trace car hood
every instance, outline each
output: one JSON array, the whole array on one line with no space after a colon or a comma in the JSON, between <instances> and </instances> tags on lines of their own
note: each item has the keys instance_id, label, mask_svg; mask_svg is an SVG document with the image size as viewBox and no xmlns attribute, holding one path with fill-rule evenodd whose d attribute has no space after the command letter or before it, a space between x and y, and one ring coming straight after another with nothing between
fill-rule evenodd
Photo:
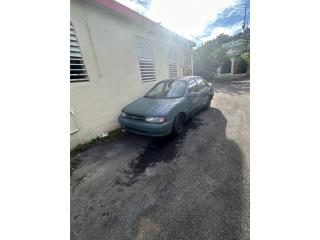
<instances>
[{"instance_id":1,"label":"car hood","mask_svg":"<svg viewBox=\"0 0 320 240\"><path fill-rule=\"evenodd\" d=\"M157 99L142 97L127 105L123 110L123 111L130 114L134 114L146 116L163 116L167 115L170 110L180 102L181 102L181 98L163 99Z\"/></svg>"}]
</instances>

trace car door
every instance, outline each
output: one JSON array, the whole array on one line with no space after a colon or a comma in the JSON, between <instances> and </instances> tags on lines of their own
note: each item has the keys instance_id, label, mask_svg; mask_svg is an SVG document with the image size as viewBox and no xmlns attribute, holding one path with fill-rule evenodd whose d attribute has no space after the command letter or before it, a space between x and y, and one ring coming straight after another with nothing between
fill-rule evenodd
<instances>
[{"instance_id":1,"label":"car door","mask_svg":"<svg viewBox=\"0 0 320 240\"><path fill-rule=\"evenodd\" d=\"M197 105L198 99L197 87L197 82L193 79L192 79L188 81L188 91L187 95L188 103L188 109L189 115L193 115L195 113Z\"/></svg>"},{"instance_id":2,"label":"car door","mask_svg":"<svg viewBox=\"0 0 320 240\"><path fill-rule=\"evenodd\" d=\"M198 85L195 79L190 79L188 85L188 94L187 96L189 105L188 107L190 116L191 115L192 115L198 110L199 104L199 92Z\"/></svg>"},{"instance_id":3,"label":"car door","mask_svg":"<svg viewBox=\"0 0 320 240\"><path fill-rule=\"evenodd\" d=\"M209 94L208 90L209 90L206 83L204 79L200 78L198 78L196 79L198 86L198 90L199 100L198 102L199 106L197 107L201 108L204 107L209 99Z\"/></svg>"}]
</instances>

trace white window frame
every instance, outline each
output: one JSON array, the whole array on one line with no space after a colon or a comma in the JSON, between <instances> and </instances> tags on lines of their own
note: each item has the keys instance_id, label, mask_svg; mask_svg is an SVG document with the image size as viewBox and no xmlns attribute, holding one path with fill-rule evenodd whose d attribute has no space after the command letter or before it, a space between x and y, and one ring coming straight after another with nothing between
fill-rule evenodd
<instances>
[{"instance_id":1,"label":"white window frame","mask_svg":"<svg viewBox=\"0 0 320 240\"><path fill-rule=\"evenodd\" d=\"M70 80L71 83L78 82L84 82L89 81L88 74L83 56L81 52L78 39L72 22L70 22ZM71 78L72 77L78 77L76 78Z\"/></svg>"},{"instance_id":2,"label":"white window frame","mask_svg":"<svg viewBox=\"0 0 320 240\"><path fill-rule=\"evenodd\" d=\"M135 36L135 40L136 48L138 59L140 73L141 79L144 82L155 81L157 80L156 71L154 60L153 49L152 41L148 39L139 36Z\"/></svg>"},{"instance_id":3,"label":"white window frame","mask_svg":"<svg viewBox=\"0 0 320 240\"><path fill-rule=\"evenodd\" d=\"M177 59L177 52L175 47L169 46L168 51L167 62L168 60L168 74L169 78L173 78L178 76Z\"/></svg>"}]
</instances>

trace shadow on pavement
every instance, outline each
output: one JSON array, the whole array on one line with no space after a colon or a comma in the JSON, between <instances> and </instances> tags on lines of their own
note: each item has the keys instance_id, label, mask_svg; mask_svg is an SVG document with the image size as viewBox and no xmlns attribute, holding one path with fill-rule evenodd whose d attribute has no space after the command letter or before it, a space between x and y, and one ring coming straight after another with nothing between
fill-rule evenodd
<instances>
[{"instance_id":1,"label":"shadow on pavement","mask_svg":"<svg viewBox=\"0 0 320 240\"><path fill-rule=\"evenodd\" d=\"M166 190L174 195L168 198L167 194L160 196L168 201L162 201L148 214L143 216L143 219L148 219L162 229L155 235L151 234L145 234L146 239L249 239L249 235L248 231L242 231L249 228L248 223L248 219L244 219L244 215L248 215L247 210L244 206L243 191L244 191L243 182L242 168L243 155L237 143L226 138L226 129L227 121L222 112L212 107L211 109L204 111L189 122L195 132L189 131L193 134L188 138L187 136L181 151L182 155L177 159L179 170L183 172ZM141 233L138 229L137 234Z\"/></svg>"},{"instance_id":2,"label":"shadow on pavement","mask_svg":"<svg viewBox=\"0 0 320 240\"><path fill-rule=\"evenodd\" d=\"M82 160L80 167L75 171L80 171L88 165L99 167L100 174L98 180L84 181L80 187L71 193L71 239L210 239L249 239L248 209L245 205L242 169L243 156L240 148L235 142L226 138L226 132L227 120L220 110L212 107L191 119L185 125L185 133L175 138L169 137L156 139L126 134L117 142L95 147L82 155L83 159L88 159L89 165ZM109 153L111 148L115 153Z\"/></svg>"}]
</instances>

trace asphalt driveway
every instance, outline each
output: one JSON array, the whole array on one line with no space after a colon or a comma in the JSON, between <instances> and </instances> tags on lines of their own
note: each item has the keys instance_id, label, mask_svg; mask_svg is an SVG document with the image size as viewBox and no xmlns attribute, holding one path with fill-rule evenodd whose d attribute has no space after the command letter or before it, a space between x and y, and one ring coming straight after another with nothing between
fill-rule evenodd
<instances>
[{"instance_id":1,"label":"asphalt driveway","mask_svg":"<svg viewBox=\"0 0 320 240\"><path fill-rule=\"evenodd\" d=\"M238 239L249 239L249 90L250 86L248 81L241 81L216 84L216 93L210 109L201 112L185 124L185 133L175 138L149 138L126 133L118 139L112 142L99 144L75 156L73 160L78 161L78 165L71 177L71 239L93 240L98 239Z\"/></svg>"}]
</instances>

